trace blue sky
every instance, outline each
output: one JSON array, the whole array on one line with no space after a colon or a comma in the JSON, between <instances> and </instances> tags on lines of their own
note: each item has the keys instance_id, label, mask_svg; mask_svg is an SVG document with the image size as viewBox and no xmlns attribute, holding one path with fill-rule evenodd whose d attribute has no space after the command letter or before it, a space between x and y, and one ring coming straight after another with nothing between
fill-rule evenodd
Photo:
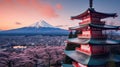
<instances>
[{"instance_id":1,"label":"blue sky","mask_svg":"<svg viewBox=\"0 0 120 67\"><path fill-rule=\"evenodd\" d=\"M63 27L61 27L66 29L70 26L73 26L78 25L77 21L70 20L70 17L78 15L82 13L87 9L88 9L89 5L89 0L0 0L0 13L3 15L0 15L0 29L10 29L22 27L30 25L36 22L40 22L40 20L44 20L48 22L54 26L61 25L65 26ZM118 17L114 19L110 18L111 19L105 19L110 22L114 22L115 24L120 25L120 7L120 0L93 0L93 7L94 7L96 11L108 13L117 13L118 15Z\"/></svg>"}]
</instances>

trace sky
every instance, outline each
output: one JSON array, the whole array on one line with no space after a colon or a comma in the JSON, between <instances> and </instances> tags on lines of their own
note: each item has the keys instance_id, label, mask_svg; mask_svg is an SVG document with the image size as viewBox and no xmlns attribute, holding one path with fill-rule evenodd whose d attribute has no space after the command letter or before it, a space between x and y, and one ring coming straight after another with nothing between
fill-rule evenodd
<instances>
[{"instance_id":1,"label":"sky","mask_svg":"<svg viewBox=\"0 0 120 67\"><path fill-rule=\"evenodd\" d=\"M54 26L60 26L65 29L68 29L68 27L73 26L79 25L78 24L79 20L71 20L70 18L71 16L75 16L80 14L84 12L84 11L88 9L89 5L89 0L0 0L0 29L3 30L7 30L12 29L19 28L23 27L28 26L36 22L40 22L40 21L44 20L50 24ZM108 19L104 19L108 22L112 23L116 25L120 25L120 0L94 0L93 5L96 11L108 13L117 13L118 17L114 19L112 18Z\"/></svg>"}]
</instances>

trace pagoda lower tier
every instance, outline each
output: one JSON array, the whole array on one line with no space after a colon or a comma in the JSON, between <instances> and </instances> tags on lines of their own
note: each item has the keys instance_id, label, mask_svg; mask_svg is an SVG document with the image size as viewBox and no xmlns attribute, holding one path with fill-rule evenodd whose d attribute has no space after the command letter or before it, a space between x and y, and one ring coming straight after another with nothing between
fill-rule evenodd
<instances>
[{"instance_id":1,"label":"pagoda lower tier","mask_svg":"<svg viewBox=\"0 0 120 67\"><path fill-rule=\"evenodd\" d=\"M63 63L66 63L62 66L65 67L70 67L68 66L73 67L112 67L110 66L115 67L119 67L120 63L120 49L119 51L120 45L120 41L113 40L109 39L102 39L86 38L70 38L65 42L67 43L66 48L64 52L67 58L65 59L68 60ZM111 64L111 62L113 62L112 65ZM116 66L111 66L113 65L114 65Z\"/></svg>"},{"instance_id":2,"label":"pagoda lower tier","mask_svg":"<svg viewBox=\"0 0 120 67\"><path fill-rule=\"evenodd\" d=\"M81 52L75 51L66 51L68 50L64 51L67 56L74 60L72 63L73 66L76 67L119 67L120 65L120 55L118 54L112 54L98 55L87 55Z\"/></svg>"},{"instance_id":3,"label":"pagoda lower tier","mask_svg":"<svg viewBox=\"0 0 120 67\"><path fill-rule=\"evenodd\" d=\"M114 47L116 49L117 47L117 50L114 50L114 53L120 53L120 50L118 50L120 47L119 43L120 45L120 41L113 40L107 39L103 40L105 39L94 39L90 38L92 39L88 38L71 38L67 40L67 44L66 48L68 48L65 50L76 50L76 51L84 53L88 55L101 55L99 54L103 55L101 54L107 54L111 52L111 47L110 47L111 45L113 49Z\"/></svg>"}]
</instances>

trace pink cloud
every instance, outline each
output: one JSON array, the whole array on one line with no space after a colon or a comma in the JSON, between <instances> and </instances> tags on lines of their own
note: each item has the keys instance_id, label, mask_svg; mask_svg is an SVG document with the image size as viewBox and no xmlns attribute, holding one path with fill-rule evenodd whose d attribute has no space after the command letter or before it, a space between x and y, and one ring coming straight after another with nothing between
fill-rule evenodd
<instances>
[{"instance_id":1,"label":"pink cloud","mask_svg":"<svg viewBox=\"0 0 120 67\"><path fill-rule=\"evenodd\" d=\"M50 4L43 2L41 1L43 0L32 0L28 2L27 0L25 3L23 2L23 5L24 3L26 7L27 5L29 9L30 8L32 10L33 10L42 16L50 18L57 17L58 17L58 15ZM26 1L24 0L19 0L21 1Z\"/></svg>"},{"instance_id":2,"label":"pink cloud","mask_svg":"<svg viewBox=\"0 0 120 67\"><path fill-rule=\"evenodd\" d=\"M49 4L44 2L41 1L43 0L4 0L0 2L0 11L2 9L4 13L4 9L7 13L7 14L11 13L15 13L13 15L15 14L18 15L20 14L16 14L19 12L24 14L25 13L27 15L32 15L37 14L42 17L52 18L57 17L58 17L58 15L55 11L53 7Z\"/></svg>"},{"instance_id":3,"label":"pink cloud","mask_svg":"<svg viewBox=\"0 0 120 67\"><path fill-rule=\"evenodd\" d=\"M59 10L63 9L63 6L62 5L58 3L57 5L56 3L56 8Z\"/></svg>"}]
</instances>

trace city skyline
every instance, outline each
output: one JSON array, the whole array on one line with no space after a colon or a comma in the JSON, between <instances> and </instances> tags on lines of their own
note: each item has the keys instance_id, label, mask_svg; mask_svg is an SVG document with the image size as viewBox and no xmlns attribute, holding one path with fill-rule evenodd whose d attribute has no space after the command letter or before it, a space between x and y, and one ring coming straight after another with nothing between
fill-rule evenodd
<instances>
[{"instance_id":1,"label":"city skyline","mask_svg":"<svg viewBox=\"0 0 120 67\"><path fill-rule=\"evenodd\" d=\"M74 26L78 24L76 20L71 20L70 17L73 16L80 14L86 10L88 7L89 9L89 0L79 0L75 1L71 0L40 0L0 0L0 14L1 12L0 19L0 29L5 30L18 28L30 25L36 22L43 20L47 21L50 24L54 26L57 26L62 25L67 27L61 27L67 30L68 26ZM103 0L105 1L97 0L93 0L93 7L94 7L96 11L110 13L117 13L118 17L114 19L110 18L105 20L109 22L114 22L114 24L119 25L120 25L120 19L119 15L120 15L119 9L120 11L119 5L120 7L120 1L116 0Z\"/></svg>"}]
</instances>

